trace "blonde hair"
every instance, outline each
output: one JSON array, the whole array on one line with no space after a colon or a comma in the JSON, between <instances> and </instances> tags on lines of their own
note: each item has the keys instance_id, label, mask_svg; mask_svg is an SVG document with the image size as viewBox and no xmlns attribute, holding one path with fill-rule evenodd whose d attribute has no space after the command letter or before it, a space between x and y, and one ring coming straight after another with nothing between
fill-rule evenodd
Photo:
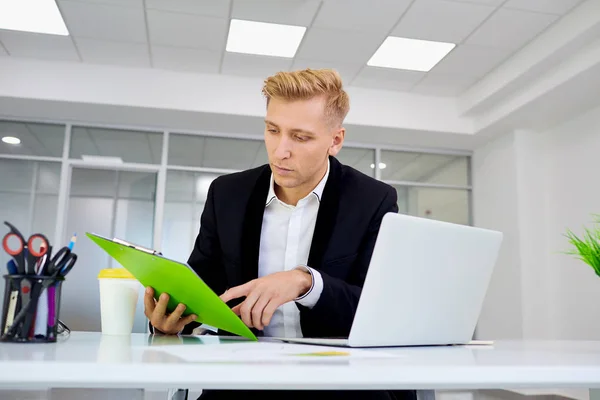
<instances>
[{"instance_id":1,"label":"blonde hair","mask_svg":"<svg viewBox=\"0 0 600 400\"><path fill-rule=\"evenodd\" d=\"M326 117L333 123L341 125L349 110L349 97L342 87L342 80L338 72L332 69L321 69L315 70L309 69L288 72L286 71L279 72L265 80L262 92L267 100L267 107L271 98L281 99L286 101L307 100L319 96L325 96L326 100L325 113Z\"/></svg>"}]
</instances>

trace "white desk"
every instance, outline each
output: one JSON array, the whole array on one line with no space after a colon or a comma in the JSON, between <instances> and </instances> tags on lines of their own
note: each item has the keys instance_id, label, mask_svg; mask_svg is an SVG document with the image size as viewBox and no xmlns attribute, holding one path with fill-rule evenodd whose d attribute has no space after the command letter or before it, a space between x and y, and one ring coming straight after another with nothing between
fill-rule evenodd
<instances>
[{"instance_id":1,"label":"white desk","mask_svg":"<svg viewBox=\"0 0 600 400\"><path fill-rule=\"evenodd\" d=\"M65 342L53 344L26 344L0 343L0 389L36 388L43 389L54 387L71 388L130 388L161 389L176 388L205 389L442 389L579 388L600 388L600 342L498 342L492 347L432 347L376 350L398 356L384 359L330 360L324 361L318 358L308 358L304 361L282 362L204 363L191 363L161 351L161 346L166 343L178 343L175 338L163 338L150 344L151 337L139 333L126 338L105 336L97 333L73 332ZM199 351L202 345L184 344L190 352Z\"/></svg>"}]
</instances>

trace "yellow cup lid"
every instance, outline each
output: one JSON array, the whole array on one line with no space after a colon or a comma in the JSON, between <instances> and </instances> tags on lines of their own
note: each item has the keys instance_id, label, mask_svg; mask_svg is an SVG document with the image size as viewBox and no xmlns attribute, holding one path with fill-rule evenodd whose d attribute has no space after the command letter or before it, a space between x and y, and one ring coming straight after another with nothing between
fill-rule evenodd
<instances>
[{"instance_id":1,"label":"yellow cup lid","mask_svg":"<svg viewBox=\"0 0 600 400\"><path fill-rule=\"evenodd\" d=\"M98 275L98 278L121 279L136 279L129 271L124 268L111 268L107 269L101 269Z\"/></svg>"}]
</instances>

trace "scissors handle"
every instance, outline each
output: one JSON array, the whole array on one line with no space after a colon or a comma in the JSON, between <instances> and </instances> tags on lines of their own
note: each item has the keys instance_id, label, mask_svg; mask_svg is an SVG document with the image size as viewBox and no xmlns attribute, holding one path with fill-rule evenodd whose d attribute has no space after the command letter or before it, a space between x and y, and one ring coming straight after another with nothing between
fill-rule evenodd
<instances>
[{"instance_id":1,"label":"scissors handle","mask_svg":"<svg viewBox=\"0 0 600 400\"><path fill-rule=\"evenodd\" d=\"M73 253L71 253L67 262L64 264L59 273L59 275L64 277L73 267L75 264L77 260L77 255Z\"/></svg>"},{"instance_id":2,"label":"scissors handle","mask_svg":"<svg viewBox=\"0 0 600 400\"><path fill-rule=\"evenodd\" d=\"M43 234L38 233L31 235L27 243L27 273L32 275L36 274L36 266L42 257L47 254L50 246L47 238ZM38 245L34 247L35 242L38 241Z\"/></svg>"},{"instance_id":3,"label":"scissors handle","mask_svg":"<svg viewBox=\"0 0 600 400\"><path fill-rule=\"evenodd\" d=\"M23 238L20 233L11 231L4 236L2 242L2 247L6 253L12 256L15 262L18 275L19 274L26 274L25 255L24 256L25 248L25 243ZM9 241L12 238L16 239L19 242L18 247L13 247L9 246Z\"/></svg>"},{"instance_id":4,"label":"scissors handle","mask_svg":"<svg viewBox=\"0 0 600 400\"><path fill-rule=\"evenodd\" d=\"M36 274L36 265L40 259L48 252L49 246L49 241L43 234L39 233L31 235L27 241L16 227L5 221L5 224L10 228L10 232L3 237L2 244L3 250L14 258L17 268L18 274ZM11 246L9 241L16 241L16 246Z\"/></svg>"},{"instance_id":5,"label":"scissors handle","mask_svg":"<svg viewBox=\"0 0 600 400\"><path fill-rule=\"evenodd\" d=\"M48 265L46 269L46 273L48 276L57 277L66 274L62 271L67 271L71 269L77 258L76 254L72 253L67 247L62 247L51 260Z\"/></svg>"}]
</instances>

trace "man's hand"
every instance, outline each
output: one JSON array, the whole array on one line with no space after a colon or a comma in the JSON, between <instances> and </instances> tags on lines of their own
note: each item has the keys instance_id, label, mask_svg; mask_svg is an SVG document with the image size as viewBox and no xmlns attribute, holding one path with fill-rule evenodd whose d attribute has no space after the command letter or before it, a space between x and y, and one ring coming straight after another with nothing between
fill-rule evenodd
<instances>
[{"instance_id":1,"label":"man's hand","mask_svg":"<svg viewBox=\"0 0 600 400\"><path fill-rule=\"evenodd\" d=\"M260 278L251 281L245 284L231 288L219 297L225 302L245 296L246 298L243 302L231 309L236 313L241 316L243 321L248 327L263 330L265 326L268 326L275 311L278 307L299 297L306 293L312 287L312 278L311 274L302 270L290 270L292 271L279 272Z\"/></svg>"},{"instance_id":2,"label":"man's hand","mask_svg":"<svg viewBox=\"0 0 600 400\"><path fill-rule=\"evenodd\" d=\"M165 334L178 334L184 327L184 326L193 321L197 318L196 315L190 315L182 319L182 315L186 308L184 304L178 304L177 308L170 314L165 313L169 299L169 295L165 293L161 294L158 303L154 298L154 291L152 287L147 287L145 293L144 301L145 309L145 314L154 328Z\"/></svg>"}]
</instances>

